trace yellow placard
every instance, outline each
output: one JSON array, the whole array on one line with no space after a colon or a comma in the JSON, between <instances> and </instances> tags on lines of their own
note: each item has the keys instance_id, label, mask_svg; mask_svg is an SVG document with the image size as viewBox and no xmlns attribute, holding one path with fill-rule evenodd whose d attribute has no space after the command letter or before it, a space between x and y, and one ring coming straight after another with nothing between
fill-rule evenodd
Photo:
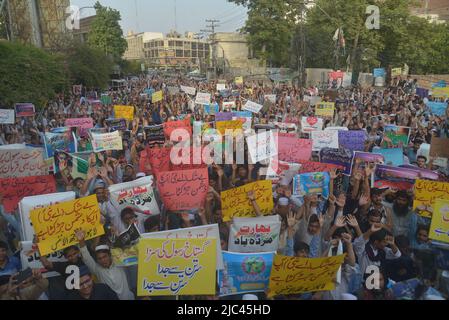
<instances>
[{"instance_id":1,"label":"yellow placard","mask_svg":"<svg viewBox=\"0 0 449 320\"><path fill-rule=\"evenodd\" d=\"M392 68L391 71L391 76L394 77L401 76L402 74L402 68Z\"/></svg>"},{"instance_id":2,"label":"yellow placard","mask_svg":"<svg viewBox=\"0 0 449 320\"><path fill-rule=\"evenodd\" d=\"M244 77L236 77L235 79L235 83L238 85L242 85L244 83L243 78Z\"/></svg>"},{"instance_id":3,"label":"yellow placard","mask_svg":"<svg viewBox=\"0 0 449 320\"><path fill-rule=\"evenodd\" d=\"M317 116L329 117L333 117L334 116L335 108L335 103L333 102L320 102L320 103L316 105L316 109L315 114Z\"/></svg>"},{"instance_id":4,"label":"yellow placard","mask_svg":"<svg viewBox=\"0 0 449 320\"><path fill-rule=\"evenodd\" d=\"M36 234L41 255L47 255L78 243L75 234L76 229L82 229L85 233L85 239L88 240L100 236L104 234L104 229L100 221L100 209L98 204L96 194L91 196L57 204L50 206L33 210L30 213L30 218Z\"/></svg>"},{"instance_id":5,"label":"yellow placard","mask_svg":"<svg viewBox=\"0 0 449 320\"><path fill-rule=\"evenodd\" d=\"M254 217L256 216L254 208L251 202L248 198L247 193L251 191L254 191L256 202L264 215L270 214L274 207L272 188L272 182L269 180L262 180L236 188L221 192L223 220L224 222L231 221L233 217Z\"/></svg>"},{"instance_id":6,"label":"yellow placard","mask_svg":"<svg viewBox=\"0 0 449 320\"><path fill-rule=\"evenodd\" d=\"M268 295L269 298L279 295L287 295L321 291L335 290L335 281L337 272L344 261L345 255L323 258L312 258L314 259L291 257L283 256L279 255L275 255L272 266L270 277Z\"/></svg>"},{"instance_id":7,"label":"yellow placard","mask_svg":"<svg viewBox=\"0 0 449 320\"><path fill-rule=\"evenodd\" d=\"M449 200L436 199L433 209L434 210L431 222L430 230L429 234L429 238L440 242L449 243Z\"/></svg>"},{"instance_id":8,"label":"yellow placard","mask_svg":"<svg viewBox=\"0 0 449 320\"><path fill-rule=\"evenodd\" d=\"M216 280L216 239L153 239L143 238L139 240L138 249L138 277L137 290L138 296L165 296L188 295L215 295L216 290L215 286Z\"/></svg>"},{"instance_id":9,"label":"yellow placard","mask_svg":"<svg viewBox=\"0 0 449 320\"><path fill-rule=\"evenodd\" d=\"M449 183L427 180L416 180L414 187L415 193L413 205L413 209L416 209L417 207L424 206L428 208L433 207L436 199L449 200ZM431 211L427 210L419 210L418 212L421 216L430 218L432 215Z\"/></svg>"},{"instance_id":10,"label":"yellow placard","mask_svg":"<svg viewBox=\"0 0 449 320\"><path fill-rule=\"evenodd\" d=\"M216 122L216 129L221 135L225 135L226 130L242 130L243 126L243 122L239 120L230 120L228 121L220 121ZM234 133L237 134L237 133L238 132Z\"/></svg>"},{"instance_id":11,"label":"yellow placard","mask_svg":"<svg viewBox=\"0 0 449 320\"><path fill-rule=\"evenodd\" d=\"M131 121L134 119L134 108L133 106L115 105L114 108L115 118L118 119L125 119Z\"/></svg>"},{"instance_id":12,"label":"yellow placard","mask_svg":"<svg viewBox=\"0 0 449 320\"><path fill-rule=\"evenodd\" d=\"M152 102L153 104L159 102L163 100L163 93L162 91L158 91L152 94Z\"/></svg>"},{"instance_id":13,"label":"yellow placard","mask_svg":"<svg viewBox=\"0 0 449 320\"><path fill-rule=\"evenodd\" d=\"M449 98L449 87L436 87L431 89L432 93L432 96L436 98L445 98L443 99Z\"/></svg>"},{"instance_id":14,"label":"yellow placard","mask_svg":"<svg viewBox=\"0 0 449 320\"><path fill-rule=\"evenodd\" d=\"M253 93L253 89L251 88L246 88L245 91L245 93L252 95Z\"/></svg>"}]
</instances>

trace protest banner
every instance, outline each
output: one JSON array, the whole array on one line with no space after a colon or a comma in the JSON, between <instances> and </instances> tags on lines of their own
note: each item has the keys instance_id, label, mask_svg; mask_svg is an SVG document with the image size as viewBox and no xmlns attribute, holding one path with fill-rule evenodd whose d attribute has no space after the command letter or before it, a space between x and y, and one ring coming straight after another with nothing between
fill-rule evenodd
<instances>
[{"instance_id":1,"label":"protest banner","mask_svg":"<svg viewBox=\"0 0 449 320\"><path fill-rule=\"evenodd\" d=\"M278 136L278 144L279 148L278 155L279 160L294 163L298 163L301 161L307 161L311 159L312 153L312 147L313 141L308 139L301 139L293 137Z\"/></svg>"},{"instance_id":2,"label":"protest banner","mask_svg":"<svg viewBox=\"0 0 449 320\"><path fill-rule=\"evenodd\" d=\"M15 112L14 110L6 109L0 109L0 124L14 124L15 122Z\"/></svg>"},{"instance_id":3,"label":"protest banner","mask_svg":"<svg viewBox=\"0 0 449 320\"><path fill-rule=\"evenodd\" d=\"M144 238L139 241L138 250L138 273L137 296L168 296L191 295L214 295L216 290L216 239L154 239Z\"/></svg>"},{"instance_id":4,"label":"protest banner","mask_svg":"<svg viewBox=\"0 0 449 320\"><path fill-rule=\"evenodd\" d=\"M84 159L73 154L69 154L63 151L57 151L54 155L54 173L65 171L65 175L73 180L78 178L87 179L87 173L89 168L88 161Z\"/></svg>"},{"instance_id":5,"label":"protest banner","mask_svg":"<svg viewBox=\"0 0 449 320\"><path fill-rule=\"evenodd\" d=\"M449 243L449 199L436 199L433 209L434 208L430 227L429 238L438 241L438 242Z\"/></svg>"},{"instance_id":6,"label":"protest banner","mask_svg":"<svg viewBox=\"0 0 449 320\"><path fill-rule=\"evenodd\" d=\"M302 117L301 124L301 132L304 133L309 133L313 131L318 131L323 129L323 120L322 118L310 117Z\"/></svg>"},{"instance_id":7,"label":"protest banner","mask_svg":"<svg viewBox=\"0 0 449 320\"><path fill-rule=\"evenodd\" d=\"M323 130L326 131L348 131L350 130L346 127L327 127Z\"/></svg>"},{"instance_id":8,"label":"protest banner","mask_svg":"<svg viewBox=\"0 0 449 320\"><path fill-rule=\"evenodd\" d=\"M420 168L414 165L402 165L399 167L412 170L416 172L417 177L420 177L424 179L433 180L437 180L439 179L439 175L438 173L431 170L430 169Z\"/></svg>"},{"instance_id":9,"label":"protest banner","mask_svg":"<svg viewBox=\"0 0 449 320\"><path fill-rule=\"evenodd\" d=\"M204 105L209 105L211 102L211 95L210 93L198 92L196 96L195 103L195 104Z\"/></svg>"},{"instance_id":10,"label":"protest banner","mask_svg":"<svg viewBox=\"0 0 449 320\"><path fill-rule=\"evenodd\" d=\"M320 151L321 149L328 148L338 149L339 147L339 132L337 131L312 131L311 134L311 140L313 141L312 148L313 151Z\"/></svg>"},{"instance_id":11,"label":"protest banner","mask_svg":"<svg viewBox=\"0 0 449 320\"><path fill-rule=\"evenodd\" d=\"M111 132L116 131L123 131L127 130L127 126L126 119L106 119L106 123L109 128L110 133Z\"/></svg>"},{"instance_id":12,"label":"protest banner","mask_svg":"<svg viewBox=\"0 0 449 320\"><path fill-rule=\"evenodd\" d=\"M385 160L384 156L380 154L367 152L355 151L354 154L351 167L351 174L354 169L356 165L360 168L363 169L367 166L373 167L378 164L384 164Z\"/></svg>"},{"instance_id":13,"label":"protest banner","mask_svg":"<svg viewBox=\"0 0 449 320\"><path fill-rule=\"evenodd\" d=\"M215 114L215 121L219 122L222 121L231 121L233 117L233 113L231 112L219 112Z\"/></svg>"},{"instance_id":14,"label":"protest banner","mask_svg":"<svg viewBox=\"0 0 449 320\"><path fill-rule=\"evenodd\" d=\"M111 248L111 254L113 261L113 263L117 266L122 267L133 266L138 264L138 251L137 244L130 247L120 248Z\"/></svg>"},{"instance_id":15,"label":"protest banner","mask_svg":"<svg viewBox=\"0 0 449 320\"><path fill-rule=\"evenodd\" d=\"M421 216L428 217L428 218L432 217L432 213L428 208L434 208L436 199L442 199L449 200L449 183L435 181L423 180L419 179L415 181L414 190L414 194L413 209L420 207L424 207L423 210L419 209L418 212Z\"/></svg>"},{"instance_id":16,"label":"protest banner","mask_svg":"<svg viewBox=\"0 0 449 320\"><path fill-rule=\"evenodd\" d=\"M147 172L147 164L149 164L152 172L156 174L163 171L170 171L170 156L171 148L167 147L160 148L156 147L157 148L147 148L142 151L139 166L141 172Z\"/></svg>"},{"instance_id":17,"label":"protest banner","mask_svg":"<svg viewBox=\"0 0 449 320\"><path fill-rule=\"evenodd\" d=\"M33 104L29 103L19 103L15 105L15 109L16 117L31 117L35 115L35 107Z\"/></svg>"},{"instance_id":18,"label":"protest banner","mask_svg":"<svg viewBox=\"0 0 449 320\"><path fill-rule=\"evenodd\" d=\"M84 137L88 135L88 131L87 129L93 128L93 119L91 118L72 118L70 119L66 119L65 124L66 127L75 127L80 128L79 133L80 137Z\"/></svg>"},{"instance_id":19,"label":"protest banner","mask_svg":"<svg viewBox=\"0 0 449 320\"><path fill-rule=\"evenodd\" d=\"M330 176L328 172L316 172L312 173L307 173L296 175L293 179L293 195L303 196L311 194L321 194L326 200L329 196L329 192Z\"/></svg>"},{"instance_id":20,"label":"protest banner","mask_svg":"<svg viewBox=\"0 0 449 320\"><path fill-rule=\"evenodd\" d=\"M272 183L268 180L264 180L255 182L236 188L221 192L223 219L224 222L230 221L235 217L255 217L255 211L253 206L247 195L248 192L253 191L256 202L258 205L262 214L266 215L270 214L274 206L272 191Z\"/></svg>"},{"instance_id":21,"label":"protest banner","mask_svg":"<svg viewBox=\"0 0 449 320\"><path fill-rule=\"evenodd\" d=\"M174 130L179 129L183 129L187 131L190 135L191 137L192 133L192 129L191 125L190 118L187 118L183 120L174 121L164 122L163 127L164 125L164 133L166 137L167 138L171 140L171 136ZM177 137L172 137L176 140L173 141L178 141Z\"/></svg>"},{"instance_id":22,"label":"protest banner","mask_svg":"<svg viewBox=\"0 0 449 320\"><path fill-rule=\"evenodd\" d=\"M297 163L290 163L273 159L271 159L266 175L266 179L271 180L274 185L281 183L284 185L289 185L293 179L293 178L297 173L301 165Z\"/></svg>"},{"instance_id":23,"label":"protest banner","mask_svg":"<svg viewBox=\"0 0 449 320\"><path fill-rule=\"evenodd\" d=\"M277 215L273 216L250 218L234 218L230 229L228 247L229 251L243 253L270 252L277 251L279 246L279 237L281 226L281 217Z\"/></svg>"},{"instance_id":24,"label":"protest banner","mask_svg":"<svg viewBox=\"0 0 449 320\"><path fill-rule=\"evenodd\" d=\"M385 135L390 139L393 146L406 147L408 144L411 128L409 127L404 127L393 125L386 125L384 129ZM384 147L388 147L388 143L384 142Z\"/></svg>"},{"instance_id":25,"label":"protest banner","mask_svg":"<svg viewBox=\"0 0 449 320\"><path fill-rule=\"evenodd\" d=\"M391 76L394 77L401 76L402 74L402 68L392 68L391 71Z\"/></svg>"},{"instance_id":26,"label":"protest banner","mask_svg":"<svg viewBox=\"0 0 449 320\"><path fill-rule=\"evenodd\" d=\"M28 241L33 241L34 233L35 235L33 225L30 219L30 213L33 209L46 207L58 203L75 199L76 195L75 192L66 192L62 193L57 193L41 195L34 196L28 197L23 198L19 203L19 207L21 226L22 235L21 239Z\"/></svg>"},{"instance_id":27,"label":"protest banner","mask_svg":"<svg viewBox=\"0 0 449 320\"><path fill-rule=\"evenodd\" d=\"M252 124L252 113L248 111L235 111L231 113L233 114L232 120L238 120L242 122L242 129L245 130L251 130Z\"/></svg>"},{"instance_id":28,"label":"protest banner","mask_svg":"<svg viewBox=\"0 0 449 320\"><path fill-rule=\"evenodd\" d=\"M129 182L109 186L110 199L113 205L121 211L122 210L127 207L137 208L143 211L150 211L152 216L160 214L159 206L155 198L153 176L148 176Z\"/></svg>"},{"instance_id":29,"label":"protest banner","mask_svg":"<svg viewBox=\"0 0 449 320\"><path fill-rule=\"evenodd\" d=\"M64 151L68 153L73 153L77 152L76 140L74 136L71 131L71 129L67 127L57 128L49 132L44 132L44 142L46 153L47 158L53 158L56 151Z\"/></svg>"},{"instance_id":30,"label":"protest banner","mask_svg":"<svg viewBox=\"0 0 449 320\"><path fill-rule=\"evenodd\" d=\"M169 95L173 96L179 93L179 87L177 86L167 86L167 90L169 94Z\"/></svg>"},{"instance_id":31,"label":"protest banner","mask_svg":"<svg viewBox=\"0 0 449 320\"><path fill-rule=\"evenodd\" d=\"M157 178L157 184L160 196L167 210L174 211L195 209L201 207L204 203L209 187L208 171L206 167L202 169L198 169L167 172L160 172L156 174Z\"/></svg>"},{"instance_id":32,"label":"protest banner","mask_svg":"<svg viewBox=\"0 0 449 320\"><path fill-rule=\"evenodd\" d=\"M274 125L278 130L279 128L280 133L286 133L290 132L292 133L296 133L297 129L297 125L294 123L288 123L276 122L276 121L271 123Z\"/></svg>"},{"instance_id":33,"label":"protest banner","mask_svg":"<svg viewBox=\"0 0 449 320\"><path fill-rule=\"evenodd\" d=\"M267 100L273 104L277 103L276 102L277 96L276 94L271 94L269 95L264 95L264 100Z\"/></svg>"},{"instance_id":34,"label":"protest banner","mask_svg":"<svg viewBox=\"0 0 449 320\"><path fill-rule=\"evenodd\" d=\"M235 77L235 84L239 85L243 85L244 79L243 81L243 77L239 76L241 77Z\"/></svg>"},{"instance_id":35,"label":"protest banner","mask_svg":"<svg viewBox=\"0 0 449 320\"><path fill-rule=\"evenodd\" d=\"M122 150L123 148L122 139L118 131L115 131L115 132L100 134L91 133L92 139L92 145L94 152L101 152L111 150Z\"/></svg>"},{"instance_id":36,"label":"protest banner","mask_svg":"<svg viewBox=\"0 0 449 320\"><path fill-rule=\"evenodd\" d=\"M425 104L430 108L432 114L433 114L439 117L445 116L448 105L446 102L435 102L429 101Z\"/></svg>"},{"instance_id":37,"label":"protest banner","mask_svg":"<svg viewBox=\"0 0 449 320\"><path fill-rule=\"evenodd\" d=\"M209 104L202 105L204 106L204 112L205 114L214 115L219 112L219 105L216 103L212 103L214 104L209 103Z\"/></svg>"},{"instance_id":38,"label":"protest banner","mask_svg":"<svg viewBox=\"0 0 449 320\"><path fill-rule=\"evenodd\" d=\"M196 88L192 87L184 86L181 85L181 91L182 91L188 94L189 95L194 96L196 93Z\"/></svg>"},{"instance_id":39,"label":"protest banner","mask_svg":"<svg viewBox=\"0 0 449 320\"><path fill-rule=\"evenodd\" d=\"M320 151L320 162L325 163L332 164L344 167L344 175L350 175L352 166L353 155L352 151L344 148L336 149L329 148L325 148Z\"/></svg>"},{"instance_id":40,"label":"protest banner","mask_svg":"<svg viewBox=\"0 0 449 320\"><path fill-rule=\"evenodd\" d=\"M9 145L4 148L0 149L0 178L13 178L18 177L41 176L48 174L48 167L44 160L43 149L39 148L30 148L22 145L19 149L9 147Z\"/></svg>"},{"instance_id":41,"label":"protest banner","mask_svg":"<svg viewBox=\"0 0 449 320\"><path fill-rule=\"evenodd\" d=\"M35 244L31 241L20 241L20 259L22 267L22 271L28 268L39 270L42 274L44 278L57 277L61 275L55 271L49 271L45 268L40 260L40 256L37 244ZM67 261L64 256L62 251L58 251L51 254L47 258L51 263L58 262L65 262Z\"/></svg>"},{"instance_id":42,"label":"protest banner","mask_svg":"<svg viewBox=\"0 0 449 320\"><path fill-rule=\"evenodd\" d=\"M102 105L105 106L112 105L112 97L108 95L104 94L102 94L100 100Z\"/></svg>"},{"instance_id":43,"label":"protest banner","mask_svg":"<svg viewBox=\"0 0 449 320\"><path fill-rule=\"evenodd\" d=\"M436 88L432 88L431 93L432 91L432 97L445 99L449 98L449 87L434 87Z\"/></svg>"},{"instance_id":44,"label":"protest banner","mask_svg":"<svg viewBox=\"0 0 449 320\"><path fill-rule=\"evenodd\" d=\"M163 91L157 91L152 94L152 103L154 104L163 100Z\"/></svg>"},{"instance_id":45,"label":"protest banner","mask_svg":"<svg viewBox=\"0 0 449 320\"><path fill-rule=\"evenodd\" d=\"M150 148L157 146L163 145L165 142L164 126L161 124L159 125L145 126L144 129L145 134L147 143Z\"/></svg>"},{"instance_id":46,"label":"protest banner","mask_svg":"<svg viewBox=\"0 0 449 320\"><path fill-rule=\"evenodd\" d=\"M247 141L248 151L252 161L254 164L261 161L277 156L278 153L276 141L272 131L264 131L266 132L261 132L255 135L247 137Z\"/></svg>"},{"instance_id":47,"label":"protest banner","mask_svg":"<svg viewBox=\"0 0 449 320\"><path fill-rule=\"evenodd\" d=\"M424 88L416 88L416 95L417 95L422 99L427 98L429 95L429 90Z\"/></svg>"},{"instance_id":48,"label":"protest banner","mask_svg":"<svg viewBox=\"0 0 449 320\"><path fill-rule=\"evenodd\" d=\"M49 175L45 176L32 176L28 177L6 178L0 178L0 193L3 197L3 205L6 213L13 213L18 207L18 203L25 197L47 193L52 193L56 192L56 183L53 175Z\"/></svg>"},{"instance_id":49,"label":"protest banner","mask_svg":"<svg viewBox=\"0 0 449 320\"><path fill-rule=\"evenodd\" d=\"M134 108L133 106L115 105L114 108L114 117L117 119L125 119L129 121L133 121L134 117Z\"/></svg>"},{"instance_id":50,"label":"protest banner","mask_svg":"<svg viewBox=\"0 0 449 320\"><path fill-rule=\"evenodd\" d=\"M223 251L224 269L218 273L218 282L220 290L219 294L221 297L246 293L259 292L264 292L268 287L272 264L275 252L265 253L246 253L224 252Z\"/></svg>"},{"instance_id":51,"label":"protest banner","mask_svg":"<svg viewBox=\"0 0 449 320\"><path fill-rule=\"evenodd\" d=\"M415 170L407 168L396 167L381 165L377 165L374 175L372 186L373 187L381 189L394 188L400 190L408 190L412 189L414 184L415 180L419 178L419 173Z\"/></svg>"},{"instance_id":52,"label":"protest banner","mask_svg":"<svg viewBox=\"0 0 449 320\"><path fill-rule=\"evenodd\" d=\"M344 166L332 164L318 162L306 161L301 161L300 163L301 167L298 171L299 174L307 173L322 172L329 172L335 169L340 170L344 170Z\"/></svg>"},{"instance_id":53,"label":"protest banner","mask_svg":"<svg viewBox=\"0 0 449 320\"><path fill-rule=\"evenodd\" d=\"M226 90L226 84L224 83L217 83L216 86L216 91L221 91Z\"/></svg>"},{"instance_id":54,"label":"protest banner","mask_svg":"<svg viewBox=\"0 0 449 320\"><path fill-rule=\"evenodd\" d=\"M210 225L204 225L196 227L186 228L157 232L146 233L141 235L142 238L159 239L216 239L216 252L217 270L223 269L223 259L220 241L219 224L212 224Z\"/></svg>"},{"instance_id":55,"label":"protest banner","mask_svg":"<svg viewBox=\"0 0 449 320\"><path fill-rule=\"evenodd\" d=\"M311 292L330 291L335 289L335 281L337 272L343 263L345 255L336 256L324 258L315 258L311 259L305 258L290 257L278 255L275 255L270 276L268 296L270 298L279 295L287 295Z\"/></svg>"},{"instance_id":56,"label":"protest banner","mask_svg":"<svg viewBox=\"0 0 449 320\"><path fill-rule=\"evenodd\" d=\"M385 164L391 166L400 166L404 164L404 159L403 150L400 148L384 149L377 149L377 148L372 151L376 153L383 155Z\"/></svg>"},{"instance_id":57,"label":"protest banner","mask_svg":"<svg viewBox=\"0 0 449 320\"><path fill-rule=\"evenodd\" d=\"M315 114L318 118L318 116L323 117L333 117L335 112L335 103L333 102L321 102L316 105Z\"/></svg>"},{"instance_id":58,"label":"protest banner","mask_svg":"<svg viewBox=\"0 0 449 320\"><path fill-rule=\"evenodd\" d=\"M260 111L263 107L264 106L257 103L253 102L249 100L248 100L243 107L242 110L245 110L254 113L259 113Z\"/></svg>"},{"instance_id":59,"label":"protest banner","mask_svg":"<svg viewBox=\"0 0 449 320\"><path fill-rule=\"evenodd\" d=\"M449 143L449 138L444 138L432 137L430 151L430 156L433 157L449 158L449 147L448 149Z\"/></svg>"},{"instance_id":60,"label":"protest banner","mask_svg":"<svg viewBox=\"0 0 449 320\"><path fill-rule=\"evenodd\" d=\"M373 72L373 74L374 78L381 77L385 77L386 75L385 69L383 68L375 68Z\"/></svg>"},{"instance_id":61,"label":"protest banner","mask_svg":"<svg viewBox=\"0 0 449 320\"><path fill-rule=\"evenodd\" d=\"M225 101L227 102L223 102L222 107L223 105L223 110L228 111L230 111L236 108L236 106L235 101Z\"/></svg>"},{"instance_id":62,"label":"protest banner","mask_svg":"<svg viewBox=\"0 0 449 320\"><path fill-rule=\"evenodd\" d=\"M236 135L238 130L243 130L243 123L239 120L232 120L230 121L220 121L216 122L216 128L218 132L222 135L225 135L227 129L228 130L236 131L236 132L233 132L234 135Z\"/></svg>"},{"instance_id":63,"label":"protest banner","mask_svg":"<svg viewBox=\"0 0 449 320\"><path fill-rule=\"evenodd\" d=\"M340 148L345 148L354 151L364 151L365 149L365 143L367 136L365 131L361 130L354 131L352 130L350 131L339 131L338 134L338 139ZM326 128L325 131L327 130Z\"/></svg>"},{"instance_id":64,"label":"protest banner","mask_svg":"<svg viewBox=\"0 0 449 320\"><path fill-rule=\"evenodd\" d=\"M317 96L304 96L304 102L308 102L310 106L315 106L321 102L322 100L322 98Z\"/></svg>"},{"instance_id":65,"label":"protest banner","mask_svg":"<svg viewBox=\"0 0 449 320\"><path fill-rule=\"evenodd\" d=\"M35 209L30 212L30 218L38 240L39 251L43 256L78 243L75 234L75 230L82 229L86 234L85 239L87 240L95 238L104 234L103 226L100 221L100 210L96 195L57 204L42 208Z\"/></svg>"}]
</instances>

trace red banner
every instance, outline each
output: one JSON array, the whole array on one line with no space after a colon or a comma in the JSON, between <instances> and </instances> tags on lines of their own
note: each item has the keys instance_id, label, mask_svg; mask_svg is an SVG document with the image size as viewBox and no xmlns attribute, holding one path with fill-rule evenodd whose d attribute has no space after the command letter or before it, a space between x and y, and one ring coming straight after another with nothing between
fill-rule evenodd
<instances>
[{"instance_id":1,"label":"red banner","mask_svg":"<svg viewBox=\"0 0 449 320\"><path fill-rule=\"evenodd\" d=\"M300 161L301 167L299 171L299 174L307 173L322 172L329 172L334 169L337 169L344 170L344 167L342 166L331 164L316 162L306 161L302 161L301 163Z\"/></svg>"},{"instance_id":2,"label":"red banner","mask_svg":"<svg viewBox=\"0 0 449 320\"><path fill-rule=\"evenodd\" d=\"M36 176L28 177L10 178L0 179L0 192L3 196L3 204L6 212L11 213L16 210L20 201L25 197L38 195L56 193L56 183L54 178L51 174L46 176Z\"/></svg>"},{"instance_id":3,"label":"red banner","mask_svg":"<svg viewBox=\"0 0 449 320\"><path fill-rule=\"evenodd\" d=\"M186 170L182 171L162 172L157 175L157 184L160 196L167 210L173 211L197 209L203 206L209 188L208 173L207 167L202 169Z\"/></svg>"},{"instance_id":4,"label":"red banner","mask_svg":"<svg viewBox=\"0 0 449 320\"><path fill-rule=\"evenodd\" d=\"M192 133L192 128L190 122L190 118L186 118L188 119L183 120L167 122L164 123L164 133L167 138L170 139L172 132L177 129L184 129L189 132L191 139Z\"/></svg>"},{"instance_id":5,"label":"red banner","mask_svg":"<svg viewBox=\"0 0 449 320\"><path fill-rule=\"evenodd\" d=\"M312 151L312 147L313 141L308 139L302 139L290 137L282 136L278 136L278 147L279 145L278 156L279 160L288 162L293 163L300 163L300 161L307 161L311 159Z\"/></svg>"},{"instance_id":6,"label":"red banner","mask_svg":"<svg viewBox=\"0 0 449 320\"><path fill-rule=\"evenodd\" d=\"M157 173L165 171L170 171L170 157L171 147L164 147L162 148L146 148L143 152L142 150L139 166L141 172L157 174ZM148 163L151 167L151 171L148 167Z\"/></svg>"}]
</instances>

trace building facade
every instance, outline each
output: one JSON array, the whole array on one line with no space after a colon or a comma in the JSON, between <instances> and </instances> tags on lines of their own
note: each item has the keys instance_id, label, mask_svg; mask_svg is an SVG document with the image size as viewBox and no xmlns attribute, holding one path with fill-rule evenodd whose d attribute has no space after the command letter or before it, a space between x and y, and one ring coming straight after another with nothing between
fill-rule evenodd
<instances>
[{"instance_id":1,"label":"building facade","mask_svg":"<svg viewBox=\"0 0 449 320\"><path fill-rule=\"evenodd\" d=\"M155 32L146 32L134 34L131 30L125 38L127 42L128 47L123 57L125 60L136 61L141 61L145 60L144 43L156 39L163 38L163 34Z\"/></svg>"},{"instance_id":2,"label":"building facade","mask_svg":"<svg viewBox=\"0 0 449 320\"><path fill-rule=\"evenodd\" d=\"M439 23L449 22L449 0L420 0L418 6L411 8L411 13L417 16L428 19L432 22Z\"/></svg>"},{"instance_id":3,"label":"building facade","mask_svg":"<svg viewBox=\"0 0 449 320\"><path fill-rule=\"evenodd\" d=\"M88 39L88 35L91 30L91 28L92 24L96 17L96 15L95 15L83 18L80 19L80 28L78 29L73 29L73 35L74 39L82 43L86 43Z\"/></svg>"}]
</instances>

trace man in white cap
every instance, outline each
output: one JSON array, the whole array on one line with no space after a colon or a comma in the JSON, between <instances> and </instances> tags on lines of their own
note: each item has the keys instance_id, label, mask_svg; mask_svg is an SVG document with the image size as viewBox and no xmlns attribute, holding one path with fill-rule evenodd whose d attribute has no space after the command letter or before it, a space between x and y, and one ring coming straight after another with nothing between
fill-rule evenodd
<instances>
[{"instance_id":1,"label":"man in white cap","mask_svg":"<svg viewBox=\"0 0 449 320\"><path fill-rule=\"evenodd\" d=\"M130 291L126 274L124 270L114 265L112 259L112 258L109 246L104 245L96 246L95 253L96 262L91 256L86 246L85 239L85 232L82 230L77 230L75 233L80 245L80 249L83 261L89 269L98 279L102 283L106 284L116 293L120 300L134 300L134 294Z\"/></svg>"}]
</instances>

